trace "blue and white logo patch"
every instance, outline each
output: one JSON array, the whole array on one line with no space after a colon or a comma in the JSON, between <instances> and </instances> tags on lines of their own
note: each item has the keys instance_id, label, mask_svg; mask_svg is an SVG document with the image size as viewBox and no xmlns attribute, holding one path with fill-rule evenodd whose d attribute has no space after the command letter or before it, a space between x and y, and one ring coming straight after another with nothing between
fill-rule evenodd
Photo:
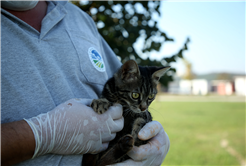
<instances>
[{"instance_id":1,"label":"blue and white logo patch","mask_svg":"<svg viewBox=\"0 0 246 166\"><path fill-rule=\"evenodd\" d=\"M92 64L98 71L103 72L105 71L105 65L102 57L96 49L92 47L91 46L88 50L88 54L91 62Z\"/></svg>"}]
</instances>

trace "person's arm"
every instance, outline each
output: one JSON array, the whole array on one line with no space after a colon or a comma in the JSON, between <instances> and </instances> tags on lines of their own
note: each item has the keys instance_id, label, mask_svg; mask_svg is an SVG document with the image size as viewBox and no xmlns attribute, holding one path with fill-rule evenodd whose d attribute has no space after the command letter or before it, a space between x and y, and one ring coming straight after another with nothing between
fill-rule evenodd
<instances>
[{"instance_id":1,"label":"person's arm","mask_svg":"<svg viewBox=\"0 0 246 166\"><path fill-rule=\"evenodd\" d=\"M89 106L92 100L90 99L70 99L50 111L31 118L20 121L2 125L2 151L1 155L2 159L2 165L9 165L50 153L63 155L80 154L90 153L93 154L100 152L103 150L107 149L109 141L115 138L117 132L123 129L124 121L122 114L122 106L118 104L111 106L108 111L101 115L98 114Z\"/></svg>"},{"instance_id":2,"label":"person's arm","mask_svg":"<svg viewBox=\"0 0 246 166\"><path fill-rule=\"evenodd\" d=\"M26 121L22 120L21 121L11 122L12 123L1 124L1 165L12 165L28 159L32 158L35 148L35 141L33 133L30 127L27 123Z\"/></svg>"}]
</instances>

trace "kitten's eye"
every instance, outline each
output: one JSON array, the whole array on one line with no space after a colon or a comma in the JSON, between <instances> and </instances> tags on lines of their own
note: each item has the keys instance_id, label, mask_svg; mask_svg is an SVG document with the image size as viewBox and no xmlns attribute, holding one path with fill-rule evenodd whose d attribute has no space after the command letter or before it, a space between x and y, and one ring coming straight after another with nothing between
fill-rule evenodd
<instances>
[{"instance_id":1,"label":"kitten's eye","mask_svg":"<svg viewBox=\"0 0 246 166\"><path fill-rule=\"evenodd\" d=\"M132 98L135 99L139 98L140 94L139 96L139 93L132 93Z\"/></svg>"},{"instance_id":2,"label":"kitten's eye","mask_svg":"<svg viewBox=\"0 0 246 166\"><path fill-rule=\"evenodd\" d=\"M151 94L148 96L149 99L153 99L155 95L156 94Z\"/></svg>"}]
</instances>

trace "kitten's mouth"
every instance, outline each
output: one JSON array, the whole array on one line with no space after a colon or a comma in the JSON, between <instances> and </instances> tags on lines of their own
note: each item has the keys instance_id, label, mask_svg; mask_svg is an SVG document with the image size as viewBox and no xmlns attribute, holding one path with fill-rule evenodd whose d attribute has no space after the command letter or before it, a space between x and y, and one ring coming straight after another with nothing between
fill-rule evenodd
<instances>
[{"instance_id":1,"label":"kitten's mouth","mask_svg":"<svg viewBox=\"0 0 246 166\"><path fill-rule=\"evenodd\" d=\"M142 113L147 111L147 108L143 108L135 107L137 108L133 108L132 111L134 111L136 113Z\"/></svg>"},{"instance_id":2,"label":"kitten's mouth","mask_svg":"<svg viewBox=\"0 0 246 166\"><path fill-rule=\"evenodd\" d=\"M147 111L149 109L147 107L135 106L123 105L123 110L130 110L134 113L143 113Z\"/></svg>"},{"instance_id":3,"label":"kitten's mouth","mask_svg":"<svg viewBox=\"0 0 246 166\"><path fill-rule=\"evenodd\" d=\"M147 108L147 104L140 104L138 107L138 108L141 112L145 112L146 111L148 107Z\"/></svg>"},{"instance_id":4,"label":"kitten's mouth","mask_svg":"<svg viewBox=\"0 0 246 166\"><path fill-rule=\"evenodd\" d=\"M142 111L140 112L144 112L148 109L146 108L140 108L138 109Z\"/></svg>"}]
</instances>

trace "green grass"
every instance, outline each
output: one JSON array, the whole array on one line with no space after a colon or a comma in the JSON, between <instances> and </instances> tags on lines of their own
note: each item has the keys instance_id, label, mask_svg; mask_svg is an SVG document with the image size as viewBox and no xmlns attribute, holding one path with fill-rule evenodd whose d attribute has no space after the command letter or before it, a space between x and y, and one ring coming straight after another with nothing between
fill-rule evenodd
<instances>
[{"instance_id":1,"label":"green grass","mask_svg":"<svg viewBox=\"0 0 246 166\"><path fill-rule=\"evenodd\" d=\"M229 154L226 149L221 147L221 140L224 139L228 140L228 146L232 147L236 151L245 159L245 103L213 102L164 102L156 101L151 104L150 109L149 109L153 116L154 120L158 121L162 124L169 136L171 144L170 149L163 164L164 165L241 165L237 158Z\"/></svg>"}]
</instances>

